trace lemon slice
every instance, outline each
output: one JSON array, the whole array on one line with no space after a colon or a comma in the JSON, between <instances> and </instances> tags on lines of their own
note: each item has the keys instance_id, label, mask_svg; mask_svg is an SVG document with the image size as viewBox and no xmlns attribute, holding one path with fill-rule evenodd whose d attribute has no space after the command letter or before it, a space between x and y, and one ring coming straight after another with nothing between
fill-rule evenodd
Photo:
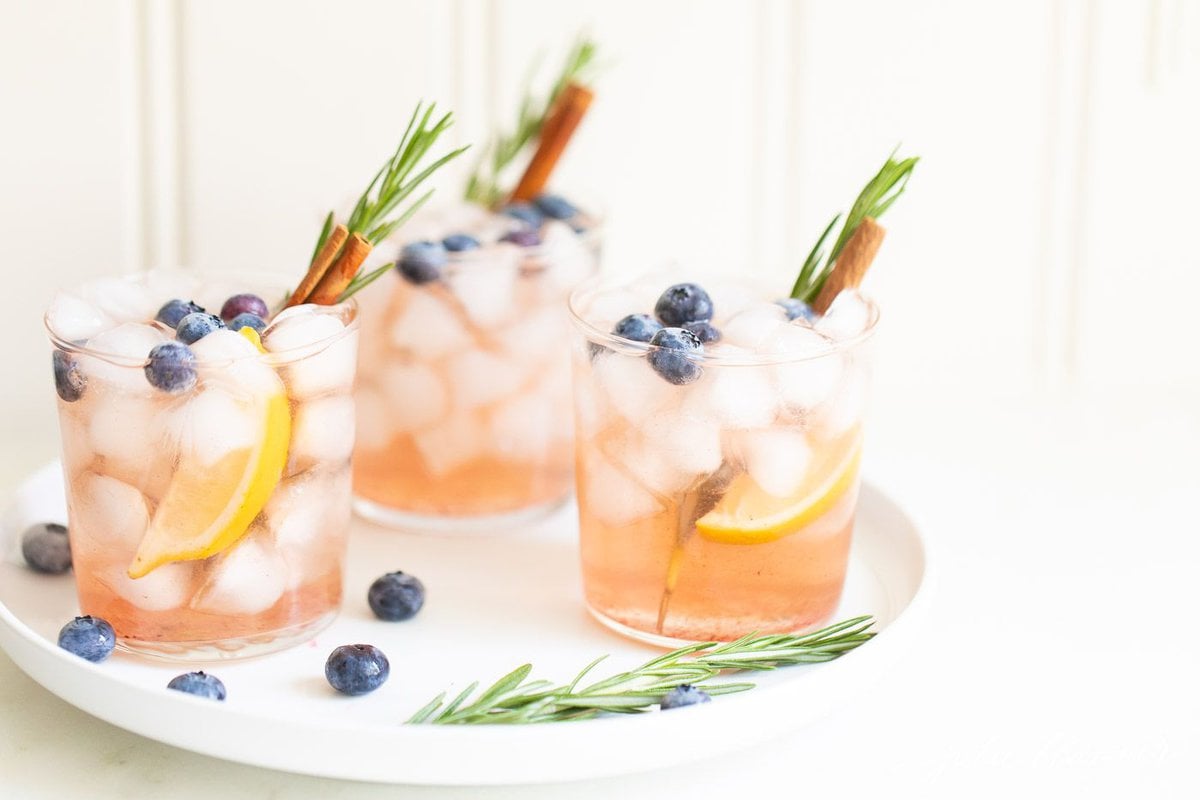
<instances>
[{"instance_id":1,"label":"lemon slice","mask_svg":"<svg viewBox=\"0 0 1200 800\"><path fill-rule=\"evenodd\" d=\"M848 450L837 448L827 458L817 460L808 471L810 476L791 498L783 499L770 495L744 473L735 480L715 507L696 522L696 529L700 536L708 540L726 544L747 545L771 542L796 532L824 514L851 488L857 475L861 453L860 441L855 437Z\"/></svg>"},{"instance_id":2,"label":"lemon slice","mask_svg":"<svg viewBox=\"0 0 1200 800\"><path fill-rule=\"evenodd\" d=\"M231 450L213 464L205 464L193 458L182 458L170 484L127 571L130 578L140 578L165 563L204 559L224 551L241 538L267 502L280 480L287 460L291 421L286 393L281 387L250 401L259 417L261 435L254 446Z\"/></svg>"},{"instance_id":3,"label":"lemon slice","mask_svg":"<svg viewBox=\"0 0 1200 800\"><path fill-rule=\"evenodd\" d=\"M237 332L255 346L259 353L265 353L267 352L262 343L259 333L253 328L247 326L239 329Z\"/></svg>"}]
</instances>

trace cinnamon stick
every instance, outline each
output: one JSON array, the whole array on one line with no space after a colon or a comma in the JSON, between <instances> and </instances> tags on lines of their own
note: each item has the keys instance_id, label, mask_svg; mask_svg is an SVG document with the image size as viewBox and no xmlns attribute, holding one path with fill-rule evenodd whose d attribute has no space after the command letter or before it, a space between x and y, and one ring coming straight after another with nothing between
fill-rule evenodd
<instances>
[{"instance_id":1,"label":"cinnamon stick","mask_svg":"<svg viewBox=\"0 0 1200 800\"><path fill-rule=\"evenodd\" d=\"M293 306L307 302L310 295L322 280L342 248L348 237L348 230L345 225L338 224L330 233L311 264L307 273L285 304L285 308Z\"/></svg>"},{"instance_id":2,"label":"cinnamon stick","mask_svg":"<svg viewBox=\"0 0 1200 800\"><path fill-rule=\"evenodd\" d=\"M360 234L354 233L349 239L337 259L326 272L317 285L308 296L307 302L326 305L336 303L338 298L354 278L362 264L373 249L371 243Z\"/></svg>"},{"instance_id":3,"label":"cinnamon stick","mask_svg":"<svg viewBox=\"0 0 1200 800\"><path fill-rule=\"evenodd\" d=\"M865 216L843 248L817 296L810 306L818 313L824 313L842 290L849 288L858 288L877 253L887 231L872 218Z\"/></svg>"},{"instance_id":4,"label":"cinnamon stick","mask_svg":"<svg viewBox=\"0 0 1200 800\"><path fill-rule=\"evenodd\" d=\"M511 196L511 201L529 201L541 193L547 184L552 172L579 124L586 113L594 97L592 90L572 82L564 88L556 103L553 111L544 122L537 149Z\"/></svg>"}]
</instances>

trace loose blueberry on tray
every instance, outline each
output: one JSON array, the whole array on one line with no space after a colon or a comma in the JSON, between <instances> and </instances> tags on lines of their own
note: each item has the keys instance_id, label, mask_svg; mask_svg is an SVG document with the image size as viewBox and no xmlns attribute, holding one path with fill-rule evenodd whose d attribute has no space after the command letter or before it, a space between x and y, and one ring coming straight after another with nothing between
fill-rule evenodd
<instances>
[{"instance_id":1,"label":"loose blueberry on tray","mask_svg":"<svg viewBox=\"0 0 1200 800\"><path fill-rule=\"evenodd\" d=\"M660 709L665 711L697 704L706 703L711 701L710 695L690 684L681 684L666 694L660 704Z\"/></svg>"},{"instance_id":2,"label":"loose blueberry on tray","mask_svg":"<svg viewBox=\"0 0 1200 800\"><path fill-rule=\"evenodd\" d=\"M179 675L171 679L167 685L168 689L179 691L212 700L221 701L226 700L226 687L219 678L201 671L197 671Z\"/></svg>"},{"instance_id":3,"label":"loose blueberry on tray","mask_svg":"<svg viewBox=\"0 0 1200 800\"><path fill-rule=\"evenodd\" d=\"M379 619L387 621L401 621L409 619L416 615L425 602L425 588L419 579L400 571L385 574L373 582L368 591L368 602L371 609Z\"/></svg>"},{"instance_id":4,"label":"loose blueberry on tray","mask_svg":"<svg viewBox=\"0 0 1200 800\"><path fill-rule=\"evenodd\" d=\"M328 681L335 690L344 694L354 696L365 694L376 690L387 680L390 670L390 664L384 653L374 646L365 644L342 645L334 649L328 658L325 667L325 674Z\"/></svg>"},{"instance_id":5,"label":"loose blueberry on tray","mask_svg":"<svg viewBox=\"0 0 1200 800\"><path fill-rule=\"evenodd\" d=\"M66 624L60 631L57 644L65 650L94 663L102 661L111 654L115 646L116 637L112 626L105 620L90 616L80 616Z\"/></svg>"},{"instance_id":6,"label":"loose blueberry on tray","mask_svg":"<svg viewBox=\"0 0 1200 800\"><path fill-rule=\"evenodd\" d=\"M39 523L29 527L24 533L21 541L22 555L30 567L38 572L49 574L61 574L70 569L72 565L68 534L68 530L65 526L55 523Z\"/></svg>"}]
</instances>

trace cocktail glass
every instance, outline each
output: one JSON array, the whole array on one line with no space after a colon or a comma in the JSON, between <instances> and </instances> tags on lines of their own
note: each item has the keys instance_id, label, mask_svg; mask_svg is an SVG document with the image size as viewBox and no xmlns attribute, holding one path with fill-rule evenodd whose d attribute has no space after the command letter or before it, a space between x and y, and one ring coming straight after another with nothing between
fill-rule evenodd
<instances>
[{"instance_id":1,"label":"cocktail glass","mask_svg":"<svg viewBox=\"0 0 1200 800\"><path fill-rule=\"evenodd\" d=\"M354 458L354 489L357 510L367 518L394 527L454 530L494 530L539 517L560 504L572 489L573 455L566 299L571 289L596 270L600 232L594 227L579 231L565 221L548 220L532 241L511 235L529 230L518 219L468 206L410 223L404 230L409 240L437 241L467 231L478 244L470 249L444 252L444 262L430 279L408 277L398 268L389 290L374 287L364 297L358 391L358 430Z\"/></svg>"},{"instance_id":2,"label":"cocktail glass","mask_svg":"<svg viewBox=\"0 0 1200 800\"><path fill-rule=\"evenodd\" d=\"M706 281L721 339L678 361L660 360L667 378L650 363L664 349L609 333L619 319L630 313L653 313L656 298L671 281L653 277L617 287L592 281L573 294L570 306L574 323L573 362L577 427L577 471L582 571L587 607L601 622L626 635L658 644L733 639L749 633L797 632L817 626L833 615L842 593L854 523L865 399L869 374L868 343L877 319L876 306L853 291L842 294L823 318L791 320L766 289L746 281Z\"/></svg>"},{"instance_id":3,"label":"cocktail glass","mask_svg":"<svg viewBox=\"0 0 1200 800\"><path fill-rule=\"evenodd\" d=\"M158 272L135 277L103 279L56 297L45 318L54 357L73 563L81 612L106 619L115 628L121 648L153 656L193 659L242 657L281 649L309 637L334 619L342 594L342 562L351 514L350 465L354 419L352 394L358 333L356 304L298 306L275 316L260 338L245 331L215 330L189 346L195 362L156 374L153 384L150 353L157 345L175 341L176 330L154 319L158 308L172 298L195 301L214 312L230 294L250 291L270 301L283 298L287 280L207 277L198 280L185 274Z\"/></svg>"}]
</instances>

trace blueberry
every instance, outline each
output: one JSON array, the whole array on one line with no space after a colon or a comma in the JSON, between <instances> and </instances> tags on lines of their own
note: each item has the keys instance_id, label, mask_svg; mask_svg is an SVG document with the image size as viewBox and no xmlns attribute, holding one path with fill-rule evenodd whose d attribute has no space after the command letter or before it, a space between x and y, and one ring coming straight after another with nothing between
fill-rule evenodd
<instances>
[{"instance_id":1,"label":"blueberry","mask_svg":"<svg viewBox=\"0 0 1200 800\"><path fill-rule=\"evenodd\" d=\"M376 647L364 644L342 645L334 649L328 658L325 667L326 678L332 687L343 694L352 695L360 695L368 693L380 687L388 678L390 667L387 657Z\"/></svg>"},{"instance_id":2,"label":"blueberry","mask_svg":"<svg viewBox=\"0 0 1200 800\"><path fill-rule=\"evenodd\" d=\"M76 359L68 353L56 349L52 354L52 360L56 391L59 397L66 402L74 402L82 398L87 382L86 378L80 370Z\"/></svg>"},{"instance_id":3,"label":"blueberry","mask_svg":"<svg viewBox=\"0 0 1200 800\"><path fill-rule=\"evenodd\" d=\"M149 354L149 360L144 369L147 380L155 387L170 393L180 393L190 390L196 383L196 359L190 348L178 342L164 342L154 347Z\"/></svg>"},{"instance_id":4,"label":"blueberry","mask_svg":"<svg viewBox=\"0 0 1200 800\"><path fill-rule=\"evenodd\" d=\"M578 215L578 209L563 197L551 194L543 194L534 199L534 206L546 217L558 220L566 220Z\"/></svg>"},{"instance_id":5,"label":"blueberry","mask_svg":"<svg viewBox=\"0 0 1200 800\"><path fill-rule=\"evenodd\" d=\"M58 641L60 647L93 663L97 663L107 658L114 649L116 637L112 626L105 620L89 616L81 616L68 623L60 630Z\"/></svg>"},{"instance_id":6,"label":"blueberry","mask_svg":"<svg viewBox=\"0 0 1200 800\"><path fill-rule=\"evenodd\" d=\"M469 234L461 233L449 235L442 240L442 244L445 249L450 252L460 252L473 249L480 247L480 241Z\"/></svg>"},{"instance_id":7,"label":"blueberry","mask_svg":"<svg viewBox=\"0 0 1200 800\"><path fill-rule=\"evenodd\" d=\"M50 574L60 574L71 568L71 557L67 527L54 523L38 523L28 528L22 536L21 545L23 557L31 568L38 572Z\"/></svg>"},{"instance_id":8,"label":"blueberry","mask_svg":"<svg viewBox=\"0 0 1200 800\"><path fill-rule=\"evenodd\" d=\"M683 328L693 333L699 340L702 344L706 344L718 342L721 338L721 334L719 330L709 322L705 321L699 321L686 323Z\"/></svg>"},{"instance_id":9,"label":"blueberry","mask_svg":"<svg viewBox=\"0 0 1200 800\"><path fill-rule=\"evenodd\" d=\"M413 284L425 284L439 279L443 268L447 260L446 249L442 244L429 241L420 241L406 244L401 252L397 268L404 277Z\"/></svg>"},{"instance_id":10,"label":"blueberry","mask_svg":"<svg viewBox=\"0 0 1200 800\"><path fill-rule=\"evenodd\" d=\"M162 306L157 313L155 319L172 328L177 328L182 319L192 313L202 313L206 310L192 301L185 301L181 299L172 299Z\"/></svg>"},{"instance_id":11,"label":"blueberry","mask_svg":"<svg viewBox=\"0 0 1200 800\"><path fill-rule=\"evenodd\" d=\"M775 303L784 309L789 321L798 319L802 319L807 322L812 322L816 315L811 306L803 301L796 298L789 297L776 300Z\"/></svg>"},{"instance_id":12,"label":"blueberry","mask_svg":"<svg viewBox=\"0 0 1200 800\"><path fill-rule=\"evenodd\" d=\"M373 582L368 591L368 602L372 610L378 618L387 621L400 621L410 619L421 609L425 601L425 588L419 579L399 571L385 574Z\"/></svg>"},{"instance_id":13,"label":"blueberry","mask_svg":"<svg viewBox=\"0 0 1200 800\"><path fill-rule=\"evenodd\" d=\"M265 320L260 316L250 312L244 312L238 314L231 319L228 324L229 330L236 332L245 327L250 327L260 334L265 330L266 324Z\"/></svg>"},{"instance_id":14,"label":"blueberry","mask_svg":"<svg viewBox=\"0 0 1200 800\"><path fill-rule=\"evenodd\" d=\"M681 684L666 694L660 704L660 710L669 710L692 705L711 702L711 696L690 684Z\"/></svg>"},{"instance_id":15,"label":"blueberry","mask_svg":"<svg viewBox=\"0 0 1200 800\"><path fill-rule=\"evenodd\" d=\"M678 327L690 322L709 321L713 315L713 304L706 291L694 283L680 283L666 289L655 304L655 314L664 325Z\"/></svg>"},{"instance_id":16,"label":"blueberry","mask_svg":"<svg viewBox=\"0 0 1200 800\"><path fill-rule=\"evenodd\" d=\"M220 318L227 323L241 314L248 313L264 319L269 316L269 310L265 301L257 295L250 293L235 294L227 299L221 309Z\"/></svg>"},{"instance_id":17,"label":"blueberry","mask_svg":"<svg viewBox=\"0 0 1200 800\"><path fill-rule=\"evenodd\" d=\"M623 338L639 342L649 342L652 338L663 326L647 314L633 314L625 316L615 324L612 333Z\"/></svg>"},{"instance_id":18,"label":"blueberry","mask_svg":"<svg viewBox=\"0 0 1200 800\"><path fill-rule=\"evenodd\" d=\"M540 228L544 220L543 214L539 209L528 203L514 203L506 206L501 209L501 213L505 215L521 221L531 228L535 229Z\"/></svg>"},{"instance_id":19,"label":"blueberry","mask_svg":"<svg viewBox=\"0 0 1200 800\"><path fill-rule=\"evenodd\" d=\"M536 231L529 229L519 229L510 231L501 237L501 241L515 244L521 247L534 247L540 245L541 241L540 237Z\"/></svg>"},{"instance_id":20,"label":"blueberry","mask_svg":"<svg viewBox=\"0 0 1200 800\"><path fill-rule=\"evenodd\" d=\"M171 679L166 688L191 694L208 699L222 701L226 700L226 688L221 680L202 671L196 671L179 675Z\"/></svg>"},{"instance_id":21,"label":"blueberry","mask_svg":"<svg viewBox=\"0 0 1200 800\"><path fill-rule=\"evenodd\" d=\"M181 319L176 330L176 339L186 345L194 343L213 331L226 327L219 317L205 312L194 312Z\"/></svg>"},{"instance_id":22,"label":"blueberry","mask_svg":"<svg viewBox=\"0 0 1200 800\"><path fill-rule=\"evenodd\" d=\"M682 328L668 327L660 330L651 338L650 343L653 347L647 355L650 365L659 375L672 384L679 385L689 384L697 380L702 374L702 368L689 358L689 354L703 354L703 345L694 333Z\"/></svg>"}]
</instances>

